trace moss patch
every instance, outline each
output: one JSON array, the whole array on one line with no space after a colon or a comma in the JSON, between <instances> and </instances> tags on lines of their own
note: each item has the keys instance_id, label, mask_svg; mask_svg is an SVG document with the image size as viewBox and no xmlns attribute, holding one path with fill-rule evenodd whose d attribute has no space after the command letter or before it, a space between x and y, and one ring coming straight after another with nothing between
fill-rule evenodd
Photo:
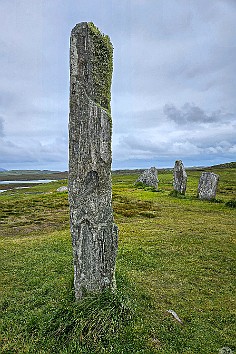
<instances>
[{"instance_id":1,"label":"moss patch","mask_svg":"<svg viewBox=\"0 0 236 354\"><path fill-rule=\"evenodd\" d=\"M93 66L92 70L94 89L94 99L97 104L103 108L110 114L111 110L110 104L111 98L111 85L113 66L113 48L109 36L102 34L96 26L92 22L88 23L89 34L92 38L93 42Z\"/></svg>"}]
</instances>

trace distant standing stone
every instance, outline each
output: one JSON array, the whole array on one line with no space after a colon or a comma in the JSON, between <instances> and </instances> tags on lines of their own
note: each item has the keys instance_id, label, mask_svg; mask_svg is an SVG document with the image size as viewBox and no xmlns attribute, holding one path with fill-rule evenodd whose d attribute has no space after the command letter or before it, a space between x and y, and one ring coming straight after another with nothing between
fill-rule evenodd
<instances>
[{"instance_id":1,"label":"distant standing stone","mask_svg":"<svg viewBox=\"0 0 236 354\"><path fill-rule=\"evenodd\" d=\"M66 186L62 186L58 188L57 191L58 192L67 192L68 191L68 187Z\"/></svg>"},{"instance_id":2,"label":"distant standing stone","mask_svg":"<svg viewBox=\"0 0 236 354\"><path fill-rule=\"evenodd\" d=\"M155 188L157 191L158 189L158 181L159 183L157 170L155 167L151 167L151 168L144 171L139 177L136 181L135 184L140 182L147 186Z\"/></svg>"},{"instance_id":3,"label":"distant standing stone","mask_svg":"<svg viewBox=\"0 0 236 354\"><path fill-rule=\"evenodd\" d=\"M200 177L198 188L198 195L199 199L203 199L208 200L214 199L216 197L216 193L219 179L219 175L216 174L212 172L203 172Z\"/></svg>"},{"instance_id":4,"label":"distant standing stone","mask_svg":"<svg viewBox=\"0 0 236 354\"><path fill-rule=\"evenodd\" d=\"M187 181L187 174L185 170L184 166L181 160L177 160L175 163L173 175L173 186L175 191L184 195L186 191Z\"/></svg>"},{"instance_id":5,"label":"distant standing stone","mask_svg":"<svg viewBox=\"0 0 236 354\"><path fill-rule=\"evenodd\" d=\"M71 229L74 263L74 276L75 298L79 299L91 292L99 293L108 288L115 289L115 265L117 249L118 227L114 224L112 205L111 170L111 141L112 127L110 103L111 95L111 85L113 61L113 49L109 37L104 35L91 23L83 22L75 26L71 33L70 48L70 106L69 129L69 196Z\"/></svg>"}]
</instances>

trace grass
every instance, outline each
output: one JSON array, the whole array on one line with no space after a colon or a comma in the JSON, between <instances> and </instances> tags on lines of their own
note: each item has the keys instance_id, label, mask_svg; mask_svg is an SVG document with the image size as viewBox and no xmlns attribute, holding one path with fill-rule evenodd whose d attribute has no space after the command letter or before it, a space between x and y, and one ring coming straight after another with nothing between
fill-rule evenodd
<instances>
[{"instance_id":1,"label":"grass","mask_svg":"<svg viewBox=\"0 0 236 354\"><path fill-rule=\"evenodd\" d=\"M159 173L159 192L136 188L134 184L138 174L113 175L113 201L115 220L119 227L119 248L117 260L117 292L90 296L80 303L74 301L72 284L73 274L71 244L69 230L67 193L57 193L56 189L67 182L61 181L0 194L1 225L0 232L1 258L0 262L1 274L1 353L8 353L160 353L209 354L218 353L220 348L229 347L236 351L235 326L235 209L227 204L235 199L236 185L236 168L226 169L212 170L220 175L220 182L217 196L218 204L196 199L197 184L201 171L189 171L187 191L185 197L171 196L172 186L172 176L170 172ZM174 310L183 322L182 325L166 310Z\"/></svg>"},{"instance_id":2,"label":"grass","mask_svg":"<svg viewBox=\"0 0 236 354\"><path fill-rule=\"evenodd\" d=\"M24 236L38 231L42 232L63 229L69 226L69 215L67 193L59 193L56 191L59 186L66 185L67 181L63 180L59 182L52 182L44 185L40 185L25 189L15 189L14 192L9 190L7 193L2 193L0 197L0 218L1 236L15 237L16 236Z\"/></svg>"}]
</instances>

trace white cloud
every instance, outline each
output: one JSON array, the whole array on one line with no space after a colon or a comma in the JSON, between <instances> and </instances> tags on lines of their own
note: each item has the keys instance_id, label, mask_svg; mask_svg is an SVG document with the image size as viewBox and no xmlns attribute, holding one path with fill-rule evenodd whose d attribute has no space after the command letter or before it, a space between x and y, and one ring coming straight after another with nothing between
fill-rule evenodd
<instances>
[{"instance_id":1,"label":"white cloud","mask_svg":"<svg viewBox=\"0 0 236 354\"><path fill-rule=\"evenodd\" d=\"M232 115L219 110L215 112L206 113L203 109L194 105L187 104L179 110L174 105L165 107L166 119L162 116L159 120L157 112L152 112L150 120L153 123L145 125L145 119L142 120L144 126L137 124L137 126L132 125L132 132L128 133L121 130L119 134L119 139L114 139L113 144L114 158L121 161L127 160L128 158L133 159L153 160L158 161L191 158L195 165L200 164L196 161L204 161L206 157L215 159L218 155L222 158L233 160L235 158L233 154L233 147L236 143L236 130L235 117ZM135 117L140 117L144 114L142 112Z\"/></svg>"},{"instance_id":2,"label":"white cloud","mask_svg":"<svg viewBox=\"0 0 236 354\"><path fill-rule=\"evenodd\" d=\"M176 108L173 104L167 104L163 107L163 111L167 118L179 124L185 124L206 123L211 123L219 121L226 122L234 115L230 113L223 112L219 109L215 111L210 113L206 113L203 109L192 103L193 104L186 102L180 109Z\"/></svg>"}]
</instances>

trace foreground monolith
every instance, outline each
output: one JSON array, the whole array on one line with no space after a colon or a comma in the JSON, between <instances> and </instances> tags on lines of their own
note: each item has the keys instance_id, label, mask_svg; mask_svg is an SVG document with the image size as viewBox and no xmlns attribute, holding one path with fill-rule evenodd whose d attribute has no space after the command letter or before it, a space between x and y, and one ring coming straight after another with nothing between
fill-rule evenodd
<instances>
[{"instance_id":1,"label":"foreground monolith","mask_svg":"<svg viewBox=\"0 0 236 354\"><path fill-rule=\"evenodd\" d=\"M143 172L138 178L135 183L136 184L138 185L140 183L146 186L154 188L156 190L158 190L158 181L159 183L158 177L158 173L156 168L155 167L151 167Z\"/></svg>"},{"instance_id":2,"label":"foreground monolith","mask_svg":"<svg viewBox=\"0 0 236 354\"><path fill-rule=\"evenodd\" d=\"M173 186L175 191L181 194L185 195L187 184L187 174L184 167L183 162L180 160L176 160L175 163L173 174Z\"/></svg>"},{"instance_id":3,"label":"foreground monolith","mask_svg":"<svg viewBox=\"0 0 236 354\"><path fill-rule=\"evenodd\" d=\"M107 288L115 289L115 262L116 258L118 229L113 220L111 178L111 140L112 128L110 103L113 56L113 49L109 37L105 36L91 23L83 22L75 26L71 33L70 46L70 106L69 129L69 190L70 216L74 263L74 279L75 295L78 300L89 292L100 292Z\"/></svg>"},{"instance_id":4,"label":"foreground monolith","mask_svg":"<svg viewBox=\"0 0 236 354\"><path fill-rule=\"evenodd\" d=\"M216 174L212 172L203 172L200 177L198 188L198 195L199 199L210 200L215 199L216 195L217 188L219 179L219 175Z\"/></svg>"}]
</instances>

